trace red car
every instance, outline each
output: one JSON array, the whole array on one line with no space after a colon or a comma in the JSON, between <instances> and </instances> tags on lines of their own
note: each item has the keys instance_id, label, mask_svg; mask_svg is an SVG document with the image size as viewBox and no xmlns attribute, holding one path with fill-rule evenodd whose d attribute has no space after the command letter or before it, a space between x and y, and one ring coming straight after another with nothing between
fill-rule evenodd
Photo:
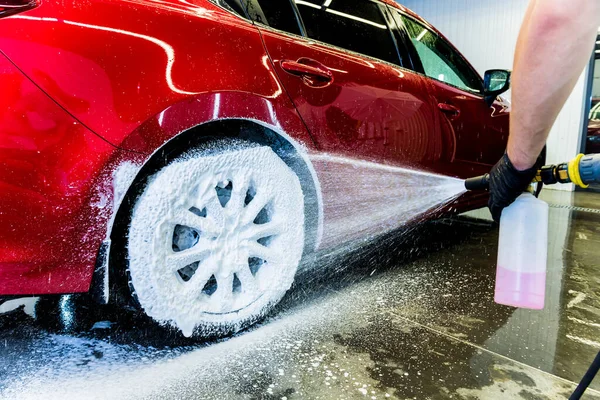
<instances>
[{"instance_id":1,"label":"red car","mask_svg":"<svg viewBox=\"0 0 600 400\"><path fill-rule=\"evenodd\" d=\"M509 71L489 70L483 80L453 46L430 24L392 0L141 0L129 1L87 0L0 0L0 297L95 292L106 302L125 298L159 323L180 329L186 335L229 334L253 323L282 298L300 267L305 266L310 255L344 242L389 230L432 209L460 192L460 182L436 174L464 178L485 173L503 154L508 133L508 105L497 96L509 87ZM457 199L449 208L462 211L483 206L487 196L470 194Z\"/></svg>"}]
</instances>

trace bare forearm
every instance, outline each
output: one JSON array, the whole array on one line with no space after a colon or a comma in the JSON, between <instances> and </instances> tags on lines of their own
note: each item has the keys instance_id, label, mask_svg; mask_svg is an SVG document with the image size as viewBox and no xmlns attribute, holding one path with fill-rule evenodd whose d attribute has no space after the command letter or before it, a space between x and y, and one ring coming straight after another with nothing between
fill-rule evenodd
<instances>
[{"instance_id":1,"label":"bare forearm","mask_svg":"<svg viewBox=\"0 0 600 400\"><path fill-rule=\"evenodd\" d=\"M522 170L532 167L544 145L550 130L557 116L575 85L591 54L600 23L600 0L531 0L517 44L512 82L512 108L509 140L507 149L510 160L517 169Z\"/></svg>"}]
</instances>

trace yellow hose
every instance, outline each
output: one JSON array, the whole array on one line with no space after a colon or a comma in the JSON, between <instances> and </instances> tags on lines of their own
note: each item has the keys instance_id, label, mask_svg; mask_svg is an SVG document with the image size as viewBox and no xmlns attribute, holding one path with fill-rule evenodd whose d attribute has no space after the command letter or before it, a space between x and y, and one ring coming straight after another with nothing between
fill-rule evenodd
<instances>
[{"instance_id":1,"label":"yellow hose","mask_svg":"<svg viewBox=\"0 0 600 400\"><path fill-rule=\"evenodd\" d=\"M580 160L584 157L584 154L580 154L577 156L568 163L568 173L570 181L581 188L588 188L589 185L584 184L581 178L579 168L580 164Z\"/></svg>"}]
</instances>

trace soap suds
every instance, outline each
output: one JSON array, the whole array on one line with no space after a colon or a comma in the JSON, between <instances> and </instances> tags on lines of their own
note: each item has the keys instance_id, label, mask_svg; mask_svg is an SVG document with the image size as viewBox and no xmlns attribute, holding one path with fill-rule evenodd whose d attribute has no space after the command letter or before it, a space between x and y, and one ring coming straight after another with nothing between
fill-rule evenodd
<instances>
[{"instance_id":1,"label":"soap suds","mask_svg":"<svg viewBox=\"0 0 600 400\"><path fill-rule=\"evenodd\" d=\"M585 293L578 292L573 290L569 290L568 294L575 295L575 297L567 303L567 308L572 308L579 304L587 298L585 297L587 297Z\"/></svg>"},{"instance_id":2,"label":"soap suds","mask_svg":"<svg viewBox=\"0 0 600 400\"><path fill-rule=\"evenodd\" d=\"M146 313L158 321L178 327L186 336L190 336L199 324L204 329L213 325L218 330L220 325L234 327L234 331L241 329L248 320L259 316L274 303L278 302L291 285L302 254L304 243L304 201L299 179L287 165L268 147L255 147L241 150L230 150L220 154L193 154L170 164L150 179L133 212L129 241L130 275L138 298ZM195 225L200 231L197 246L176 254L171 247L174 225ZM177 257L183 259L182 269L188 262L201 261L189 282L183 282L172 267ZM223 207L215 188L225 188L232 184L231 198ZM213 275L217 279L216 291L211 294L204 293L201 284ZM249 276L249 258L258 258L264 262L254 277ZM254 224L253 220L264 207L271 219L263 225ZM226 293L234 284L234 272L242 283L240 293ZM260 238L270 238L267 244L256 243ZM254 197L244 206L244 199L248 194ZM203 217L198 215L202 210L207 214ZM228 302L226 309L219 309ZM246 288L258 286L252 290Z\"/></svg>"},{"instance_id":3,"label":"soap suds","mask_svg":"<svg viewBox=\"0 0 600 400\"><path fill-rule=\"evenodd\" d=\"M16 310L21 307L23 307L23 311L27 314L31 316L35 316L35 306L40 297L25 297L16 299L8 300L0 304L0 314L7 313Z\"/></svg>"}]
</instances>

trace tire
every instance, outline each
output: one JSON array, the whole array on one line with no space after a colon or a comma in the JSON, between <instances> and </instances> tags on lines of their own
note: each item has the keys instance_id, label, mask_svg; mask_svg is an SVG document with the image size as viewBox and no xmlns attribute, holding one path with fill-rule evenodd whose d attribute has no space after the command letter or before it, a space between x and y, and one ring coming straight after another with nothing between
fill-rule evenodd
<instances>
[{"instance_id":1,"label":"tire","mask_svg":"<svg viewBox=\"0 0 600 400\"><path fill-rule=\"evenodd\" d=\"M133 294L145 314L161 324L177 328L186 336L214 337L234 333L253 324L278 303L292 284L303 254L305 239L304 195L299 178L270 147L247 144L217 151L189 153L169 163L148 179L131 212L127 243L128 273Z\"/></svg>"}]
</instances>

